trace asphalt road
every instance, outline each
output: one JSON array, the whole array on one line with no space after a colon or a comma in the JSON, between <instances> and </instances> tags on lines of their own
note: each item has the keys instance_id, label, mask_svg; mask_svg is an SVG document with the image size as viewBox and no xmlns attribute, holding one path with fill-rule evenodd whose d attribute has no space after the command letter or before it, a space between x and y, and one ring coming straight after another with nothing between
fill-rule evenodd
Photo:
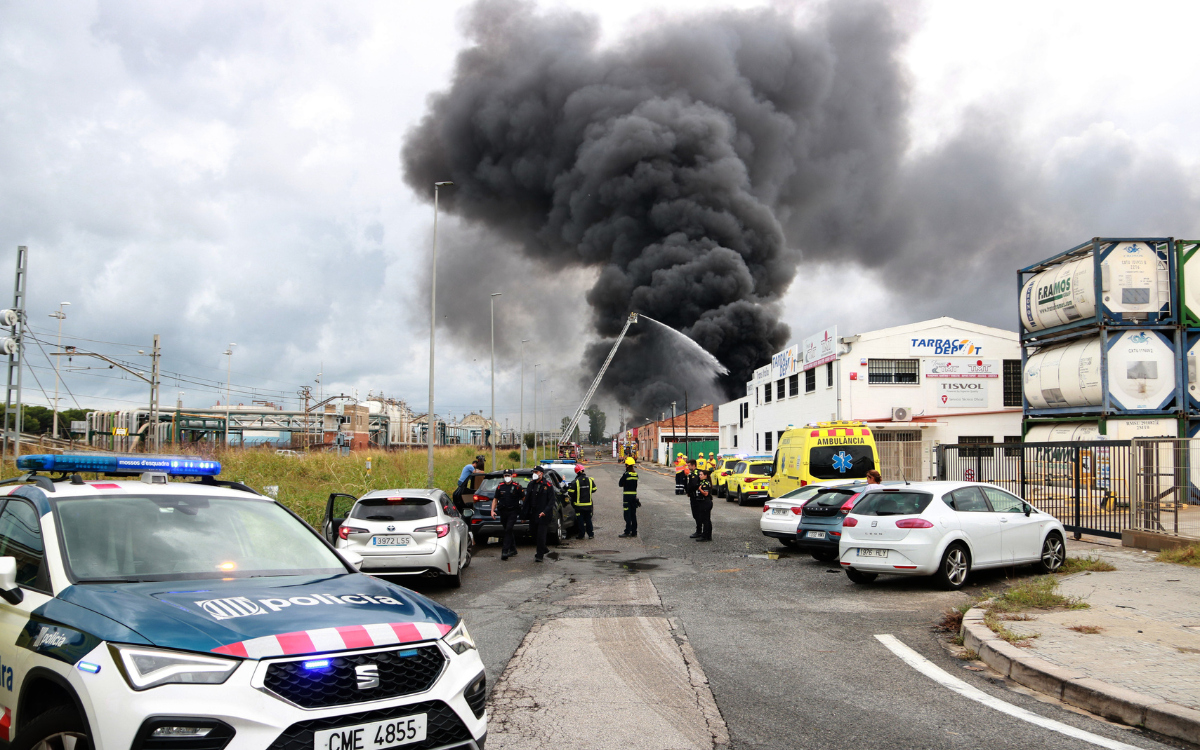
<instances>
[{"instance_id":1,"label":"asphalt road","mask_svg":"<svg viewBox=\"0 0 1200 750\"><path fill-rule=\"evenodd\" d=\"M933 625L941 611L987 588L1003 587L1006 575L1033 575L1031 569L980 574L965 592L946 593L922 579L882 578L867 586L854 586L838 568L786 550L761 535L758 525L761 509L717 501L714 508L714 542L701 544L687 538L694 528L685 497L675 497L673 478L642 469L638 539L618 539L622 526L616 465L598 465L590 471L598 483L595 540L565 542L543 563L533 562L533 547L526 539L517 558L501 562L498 542L478 548L460 589L449 589L433 581L403 582L460 612L467 621L487 667L490 686L495 686L531 627L566 617L666 617L693 648L729 734L729 748L746 748L1093 748L1097 745L1028 723L960 696L911 668L874 637L888 633L948 672L998 699L1088 732L1143 748L1183 747L1134 729L1113 725L1033 695L1017 685L969 670L943 647ZM634 600L591 607L571 606L588 587L629 576L649 577L662 605ZM586 673L590 665L568 657L545 668L560 670L569 690L570 675ZM780 560L765 559L766 550L782 551ZM639 746L655 748L654 737ZM493 724L492 735L504 731Z\"/></svg>"}]
</instances>

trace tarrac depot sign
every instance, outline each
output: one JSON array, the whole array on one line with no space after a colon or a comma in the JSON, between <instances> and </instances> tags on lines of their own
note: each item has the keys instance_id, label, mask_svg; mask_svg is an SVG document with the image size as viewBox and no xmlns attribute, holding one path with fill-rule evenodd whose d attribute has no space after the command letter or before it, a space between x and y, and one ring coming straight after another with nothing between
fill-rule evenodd
<instances>
[{"instance_id":1,"label":"tarrac depot sign","mask_svg":"<svg viewBox=\"0 0 1200 750\"><path fill-rule=\"evenodd\" d=\"M1001 373L1001 364L999 360L986 360L967 358L945 359L926 358L922 360L923 377L928 378L999 378Z\"/></svg>"},{"instance_id":2,"label":"tarrac depot sign","mask_svg":"<svg viewBox=\"0 0 1200 750\"><path fill-rule=\"evenodd\" d=\"M950 356L980 356L984 347L980 344L968 338L915 337L910 340L910 353L915 356L945 357Z\"/></svg>"},{"instance_id":3,"label":"tarrac depot sign","mask_svg":"<svg viewBox=\"0 0 1200 750\"><path fill-rule=\"evenodd\" d=\"M775 378L779 378L789 376L795 373L799 362L799 349L795 344L787 349L772 356L771 374Z\"/></svg>"},{"instance_id":4,"label":"tarrac depot sign","mask_svg":"<svg viewBox=\"0 0 1200 750\"><path fill-rule=\"evenodd\" d=\"M837 357L837 327L828 328L813 336L807 338L802 342L803 360L803 370L808 370L823 364L831 362Z\"/></svg>"}]
</instances>

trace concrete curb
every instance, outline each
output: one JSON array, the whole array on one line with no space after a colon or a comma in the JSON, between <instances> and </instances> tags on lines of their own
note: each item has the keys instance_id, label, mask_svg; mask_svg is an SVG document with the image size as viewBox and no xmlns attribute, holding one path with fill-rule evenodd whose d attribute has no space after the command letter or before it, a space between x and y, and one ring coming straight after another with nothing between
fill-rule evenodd
<instances>
[{"instance_id":1,"label":"concrete curb","mask_svg":"<svg viewBox=\"0 0 1200 750\"><path fill-rule=\"evenodd\" d=\"M978 653L981 659L996 671L1018 683L1110 720L1117 721L1195 744L1200 744L1200 711L1185 707L1088 677L1084 673L1055 665L1001 639L984 624L984 610L976 606L964 614L961 633L965 647Z\"/></svg>"}]
</instances>

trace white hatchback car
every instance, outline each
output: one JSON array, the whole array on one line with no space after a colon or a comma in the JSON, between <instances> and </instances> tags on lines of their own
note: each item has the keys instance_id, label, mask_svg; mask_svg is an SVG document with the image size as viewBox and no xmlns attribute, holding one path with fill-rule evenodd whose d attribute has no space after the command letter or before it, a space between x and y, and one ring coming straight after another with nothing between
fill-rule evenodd
<instances>
[{"instance_id":1,"label":"white hatchback car","mask_svg":"<svg viewBox=\"0 0 1200 750\"><path fill-rule=\"evenodd\" d=\"M962 588L972 570L1036 563L1046 573L1056 572L1065 560L1065 532L1061 522L999 487L982 483L937 481L868 489L843 521L843 531L839 545L839 560L851 581L867 584L883 573L905 575L933 575L946 590Z\"/></svg>"},{"instance_id":2,"label":"white hatchback car","mask_svg":"<svg viewBox=\"0 0 1200 750\"><path fill-rule=\"evenodd\" d=\"M446 493L436 489L389 489L373 491L356 500L346 518L334 517L335 498L345 495L331 495L326 509L325 534L338 550L350 550L364 558L360 570L367 573L392 575L421 575L444 578L454 587L461 585L461 573L470 563L470 539L468 526Z\"/></svg>"}]
</instances>

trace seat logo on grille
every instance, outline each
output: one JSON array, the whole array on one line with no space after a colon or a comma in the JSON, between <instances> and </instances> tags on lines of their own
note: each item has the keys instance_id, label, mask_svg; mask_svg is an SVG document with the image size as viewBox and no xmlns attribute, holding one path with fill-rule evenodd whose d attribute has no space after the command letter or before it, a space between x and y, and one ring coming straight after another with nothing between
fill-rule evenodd
<instances>
[{"instance_id":1,"label":"seat logo on grille","mask_svg":"<svg viewBox=\"0 0 1200 750\"><path fill-rule=\"evenodd\" d=\"M355 673L357 678L357 689L362 690L367 690L379 687L380 683L378 672L378 666L375 664L358 665L355 669Z\"/></svg>"}]
</instances>

